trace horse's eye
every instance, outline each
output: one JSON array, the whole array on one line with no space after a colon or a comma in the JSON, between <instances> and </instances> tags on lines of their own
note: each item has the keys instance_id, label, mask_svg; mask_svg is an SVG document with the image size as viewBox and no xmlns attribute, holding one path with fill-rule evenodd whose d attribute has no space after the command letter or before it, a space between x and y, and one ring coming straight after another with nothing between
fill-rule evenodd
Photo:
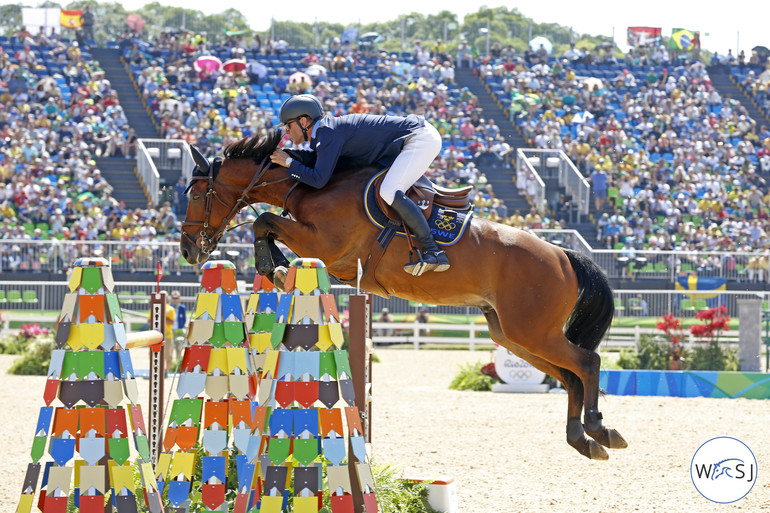
<instances>
[{"instance_id":1,"label":"horse's eye","mask_svg":"<svg viewBox=\"0 0 770 513\"><path fill-rule=\"evenodd\" d=\"M193 193L191 196L191 199L195 201L199 200L201 196L197 193Z\"/></svg>"}]
</instances>

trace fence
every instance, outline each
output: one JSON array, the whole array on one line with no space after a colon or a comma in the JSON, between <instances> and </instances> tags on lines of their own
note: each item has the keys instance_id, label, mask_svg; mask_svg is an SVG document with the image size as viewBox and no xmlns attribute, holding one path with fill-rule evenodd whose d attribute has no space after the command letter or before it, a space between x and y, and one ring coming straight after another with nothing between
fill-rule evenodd
<instances>
[{"instance_id":1,"label":"fence","mask_svg":"<svg viewBox=\"0 0 770 513\"><path fill-rule=\"evenodd\" d=\"M158 169L178 169L185 178L189 179L195 165L192 158L188 143L183 140L167 139L139 139L137 150L137 172L152 205L156 206L160 202L161 178Z\"/></svg>"},{"instance_id":2,"label":"fence","mask_svg":"<svg viewBox=\"0 0 770 513\"><path fill-rule=\"evenodd\" d=\"M583 252L593 259L611 279L634 281L649 279L667 281L673 286L681 275L696 274L700 277L722 277L727 282L756 283L758 288L770 281L770 271L764 269L759 255L751 253L666 251L635 250L631 253L621 250L595 250L576 230L533 230L538 236L555 244ZM98 240L94 241L3 239L0 243L0 272L29 272L33 280L35 273L62 273L69 269L72 262L84 255L100 256L111 260L113 272L153 273L159 261L166 272L193 277L197 274L197 267L187 264L181 257L178 241L116 241ZM223 244L218 245L219 250L213 254L213 258L226 258L234 262L243 279L252 279L254 270L253 246L249 244Z\"/></svg>"},{"instance_id":3,"label":"fence","mask_svg":"<svg viewBox=\"0 0 770 513\"><path fill-rule=\"evenodd\" d=\"M588 182L562 150L519 148L516 153L516 164L518 169L524 170L533 175L538 183L535 198L535 204L541 214L545 212L546 206L546 188L543 180L558 179L559 186L564 187L568 195L572 196L572 202L576 205L579 216L587 216L590 208L590 186Z\"/></svg>"},{"instance_id":4,"label":"fence","mask_svg":"<svg viewBox=\"0 0 770 513\"><path fill-rule=\"evenodd\" d=\"M396 298L386 299L374 296L372 300L373 338L374 344L412 344L417 350L422 344L465 345L472 350L479 346L489 346L493 344L488 334L485 321L477 308L425 305ZM692 318L701 310L717 304L727 306L727 316L738 319L738 299L762 299L764 312L770 310L770 291L737 291L703 292L639 289L615 291L616 316L620 325L625 317L656 319L670 313L680 318ZM12 322L54 322L69 289L63 275L61 282L0 281L0 315L4 329L10 329ZM157 285L152 282L131 282L119 281L114 285L122 307L133 318L141 323L149 310L149 297ZM612 327L601 348L608 349L631 346L644 334L660 334L652 324L650 327ZM186 283L161 283L165 290L180 290L183 301L192 312L200 286L198 281ZM355 293L355 288L343 285L333 285L332 290L341 311L348 310L348 295ZM376 321L382 308L388 308L393 315L405 315L405 322L388 323ZM423 308L427 309L432 318L455 323L434 322L422 323L416 322L416 313ZM733 330L722 335L727 343L737 343L738 332ZM247 282L241 280L238 287L245 302L249 292Z\"/></svg>"}]
</instances>

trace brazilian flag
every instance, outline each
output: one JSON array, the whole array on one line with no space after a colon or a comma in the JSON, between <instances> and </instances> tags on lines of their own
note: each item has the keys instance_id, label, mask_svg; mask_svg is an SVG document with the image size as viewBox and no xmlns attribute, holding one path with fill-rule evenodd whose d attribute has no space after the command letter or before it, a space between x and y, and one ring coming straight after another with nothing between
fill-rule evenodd
<instances>
[{"instance_id":1,"label":"brazilian flag","mask_svg":"<svg viewBox=\"0 0 770 513\"><path fill-rule=\"evenodd\" d=\"M681 28L674 28L669 42L669 49L687 52L692 51L692 46L695 36L695 32L693 31Z\"/></svg>"},{"instance_id":2,"label":"brazilian flag","mask_svg":"<svg viewBox=\"0 0 770 513\"><path fill-rule=\"evenodd\" d=\"M677 294L677 300L680 308L692 307L697 310L715 307L725 303L725 296L722 292L726 291L726 279L723 277L707 277L692 274L685 276L678 276L674 287L678 291L688 291L687 293ZM697 293L689 291L698 291Z\"/></svg>"}]
</instances>

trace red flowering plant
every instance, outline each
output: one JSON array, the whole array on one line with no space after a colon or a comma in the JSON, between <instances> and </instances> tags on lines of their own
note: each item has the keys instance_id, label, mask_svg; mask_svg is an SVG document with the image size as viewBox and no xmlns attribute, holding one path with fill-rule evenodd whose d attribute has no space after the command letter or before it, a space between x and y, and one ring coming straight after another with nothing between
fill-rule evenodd
<instances>
[{"instance_id":1,"label":"red flowering plant","mask_svg":"<svg viewBox=\"0 0 770 513\"><path fill-rule=\"evenodd\" d=\"M497 381L501 381L496 371L495 364L494 360L491 362L482 366L480 369L481 374L488 376L492 378Z\"/></svg>"},{"instance_id":2,"label":"red flowering plant","mask_svg":"<svg viewBox=\"0 0 770 513\"><path fill-rule=\"evenodd\" d=\"M730 323L730 318L727 314L727 306L722 305L698 312L694 318L702 323L690 326L690 333L701 343L696 345L692 354L691 369L696 370L738 370L738 362L736 351L726 348L722 348L719 344L720 335L729 329Z\"/></svg>"},{"instance_id":3,"label":"red flowering plant","mask_svg":"<svg viewBox=\"0 0 770 513\"><path fill-rule=\"evenodd\" d=\"M48 335L49 331L47 328L41 327L37 324L30 324L22 325L18 333L17 337L23 339L30 339L34 338L38 336L44 336Z\"/></svg>"},{"instance_id":4,"label":"red flowering plant","mask_svg":"<svg viewBox=\"0 0 770 513\"><path fill-rule=\"evenodd\" d=\"M690 331L696 338L702 342L709 342L712 340L718 340L721 333L729 329L730 318L727 314L727 307L721 304L720 306L701 311L696 314L695 319L703 321L703 324L698 324L691 326Z\"/></svg>"},{"instance_id":5,"label":"red flowering plant","mask_svg":"<svg viewBox=\"0 0 770 513\"><path fill-rule=\"evenodd\" d=\"M675 318L673 314L668 314L663 316L663 321L657 323L657 329L662 331L670 343L668 368L671 370L681 370L682 368L684 353L683 344L686 338L686 332L680 319Z\"/></svg>"}]
</instances>

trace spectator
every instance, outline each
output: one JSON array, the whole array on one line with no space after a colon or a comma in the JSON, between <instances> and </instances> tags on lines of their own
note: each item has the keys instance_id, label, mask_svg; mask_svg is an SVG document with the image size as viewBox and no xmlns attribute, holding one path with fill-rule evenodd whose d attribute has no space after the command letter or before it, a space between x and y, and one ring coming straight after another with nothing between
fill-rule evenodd
<instances>
[{"instance_id":1,"label":"spectator","mask_svg":"<svg viewBox=\"0 0 770 513\"><path fill-rule=\"evenodd\" d=\"M185 304L181 302L181 295L179 290L172 290L170 297L171 306L175 309L175 316L173 326L173 343L166 346L166 362L173 362L173 356L169 356L169 353L173 352L178 360L182 355L182 350L185 344L185 334L187 319ZM167 363L167 369L169 368Z\"/></svg>"},{"instance_id":2,"label":"spectator","mask_svg":"<svg viewBox=\"0 0 770 513\"><path fill-rule=\"evenodd\" d=\"M381 313L376 322L389 323L393 323L394 319L388 308L383 308ZM382 329L377 331L380 336L392 336L396 332L392 329Z\"/></svg>"},{"instance_id":3,"label":"spectator","mask_svg":"<svg viewBox=\"0 0 770 513\"><path fill-rule=\"evenodd\" d=\"M90 6L86 5L80 17L80 22L81 22L83 38L86 43L94 40L94 34L93 30L94 24L94 16L90 10Z\"/></svg>"}]
</instances>

